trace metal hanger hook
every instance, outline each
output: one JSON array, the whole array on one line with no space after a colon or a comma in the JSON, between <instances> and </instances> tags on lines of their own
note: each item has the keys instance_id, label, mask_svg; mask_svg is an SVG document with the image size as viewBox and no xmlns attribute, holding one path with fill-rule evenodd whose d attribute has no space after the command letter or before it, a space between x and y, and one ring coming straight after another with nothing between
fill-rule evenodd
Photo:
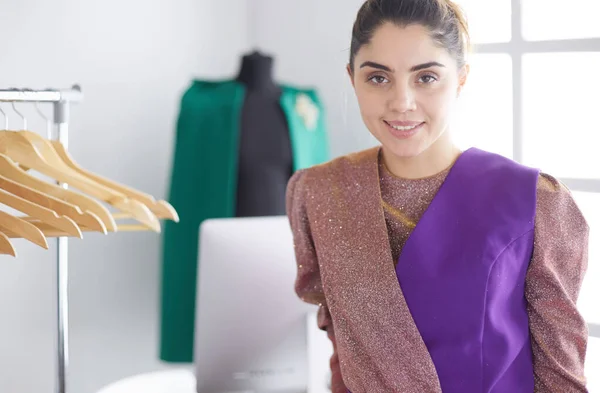
<instances>
[{"instance_id":1,"label":"metal hanger hook","mask_svg":"<svg viewBox=\"0 0 600 393\"><path fill-rule=\"evenodd\" d=\"M26 130L27 128L27 120L25 116L21 113L19 112L15 106L15 102L12 102L12 106L15 113L21 117L23 121L23 129Z\"/></svg>"},{"instance_id":2,"label":"metal hanger hook","mask_svg":"<svg viewBox=\"0 0 600 393\"><path fill-rule=\"evenodd\" d=\"M39 107L39 102L35 102L35 108L38 113L46 122L47 139L51 139L52 137L52 121L49 117L45 115L41 109Z\"/></svg>"},{"instance_id":3,"label":"metal hanger hook","mask_svg":"<svg viewBox=\"0 0 600 393\"><path fill-rule=\"evenodd\" d=\"M7 130L8 130L8 117L7 115L1 107L0 105L0 113L3 115L4 119L4 129Z\"/></svg>"}]
</instances>

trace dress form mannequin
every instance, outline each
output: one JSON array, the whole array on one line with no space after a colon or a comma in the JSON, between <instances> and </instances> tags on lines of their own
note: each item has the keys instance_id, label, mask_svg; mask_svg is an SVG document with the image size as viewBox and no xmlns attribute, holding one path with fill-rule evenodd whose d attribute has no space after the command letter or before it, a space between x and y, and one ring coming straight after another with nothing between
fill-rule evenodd
<instances>
[{"instance_id":1,"label":"dress form mannequin","mask_svg":"<svg viewBox=\"0 0 600 393\"><path fill-rule=\"evenodd\" d=\"M279 103L281 89L272 77L273 59L256 51L243 57L240 70L236 80L244 85L246 89L245 99L242 110L240 129L236 217L285 215L285 194L287 183L292 173L292 153L287 121Z\"/></svg>"}]
</instances>

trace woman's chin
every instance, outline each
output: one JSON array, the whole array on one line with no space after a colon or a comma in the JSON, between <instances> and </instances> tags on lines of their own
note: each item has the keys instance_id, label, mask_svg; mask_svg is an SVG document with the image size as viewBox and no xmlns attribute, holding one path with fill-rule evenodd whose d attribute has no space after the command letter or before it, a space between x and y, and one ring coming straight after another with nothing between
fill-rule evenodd
<instances>
[{"instance_id":1,"label":"woman's chin","mask_svg":"<svg viewBox=\"0 0 600 393\"><path fill-rule=\"evenodd\" d=\"M398 157L403 158L409 158L417 156L425 150L420 140L415 139L399 140L392 138L386 138L382 143L383 147L391 153Z\"/></svg>"}]
</instances>

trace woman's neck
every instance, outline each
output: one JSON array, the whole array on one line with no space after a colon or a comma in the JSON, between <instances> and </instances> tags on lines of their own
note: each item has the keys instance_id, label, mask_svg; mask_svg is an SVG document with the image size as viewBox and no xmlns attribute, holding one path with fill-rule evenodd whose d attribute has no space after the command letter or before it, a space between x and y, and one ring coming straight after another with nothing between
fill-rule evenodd
<instances>
[{"instance_id":1,"label":"woman's neck","mask_svg":"<svg viewBox=\"0 0 600 393\"><path fill-rule=\"evenodd\" d=\"M382 149L382 159L384 164L390 173L397 177L407 179L419 179L433 176L443 171L453 165L462 152L458 147L451 143L441 143L442 141L438 141L426 150L414 157L398 157L384 147Z\"/></svg>"}]
</instances>

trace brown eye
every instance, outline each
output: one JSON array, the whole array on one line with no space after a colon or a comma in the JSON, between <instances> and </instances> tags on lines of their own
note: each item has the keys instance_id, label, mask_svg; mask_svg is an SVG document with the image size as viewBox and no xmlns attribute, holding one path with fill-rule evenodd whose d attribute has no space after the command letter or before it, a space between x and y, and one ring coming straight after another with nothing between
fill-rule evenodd
<instances>
[{"instance_id":1,"label":"brown eye","mask_svg":"<svg viewBox=\"0 0 600 393\"><path fill-rule=\"evenodd\" d=\"M378 75L376 75L371 77L367 80L373 84L377 85L381 85L386 83L389 81L384 76Z\"/></svg>"},{"instance_id":2,"label":"brown eye","mask_svg":"<svg viewBox=\"0 0 600 393\"><path fill-rule=\"evenodd\" d=\"M430 74L424 74L426 75L422 75L419 79L420 82L426 84L430 84L438 80L436 77Z\"/></svg>"}]
</instances>

